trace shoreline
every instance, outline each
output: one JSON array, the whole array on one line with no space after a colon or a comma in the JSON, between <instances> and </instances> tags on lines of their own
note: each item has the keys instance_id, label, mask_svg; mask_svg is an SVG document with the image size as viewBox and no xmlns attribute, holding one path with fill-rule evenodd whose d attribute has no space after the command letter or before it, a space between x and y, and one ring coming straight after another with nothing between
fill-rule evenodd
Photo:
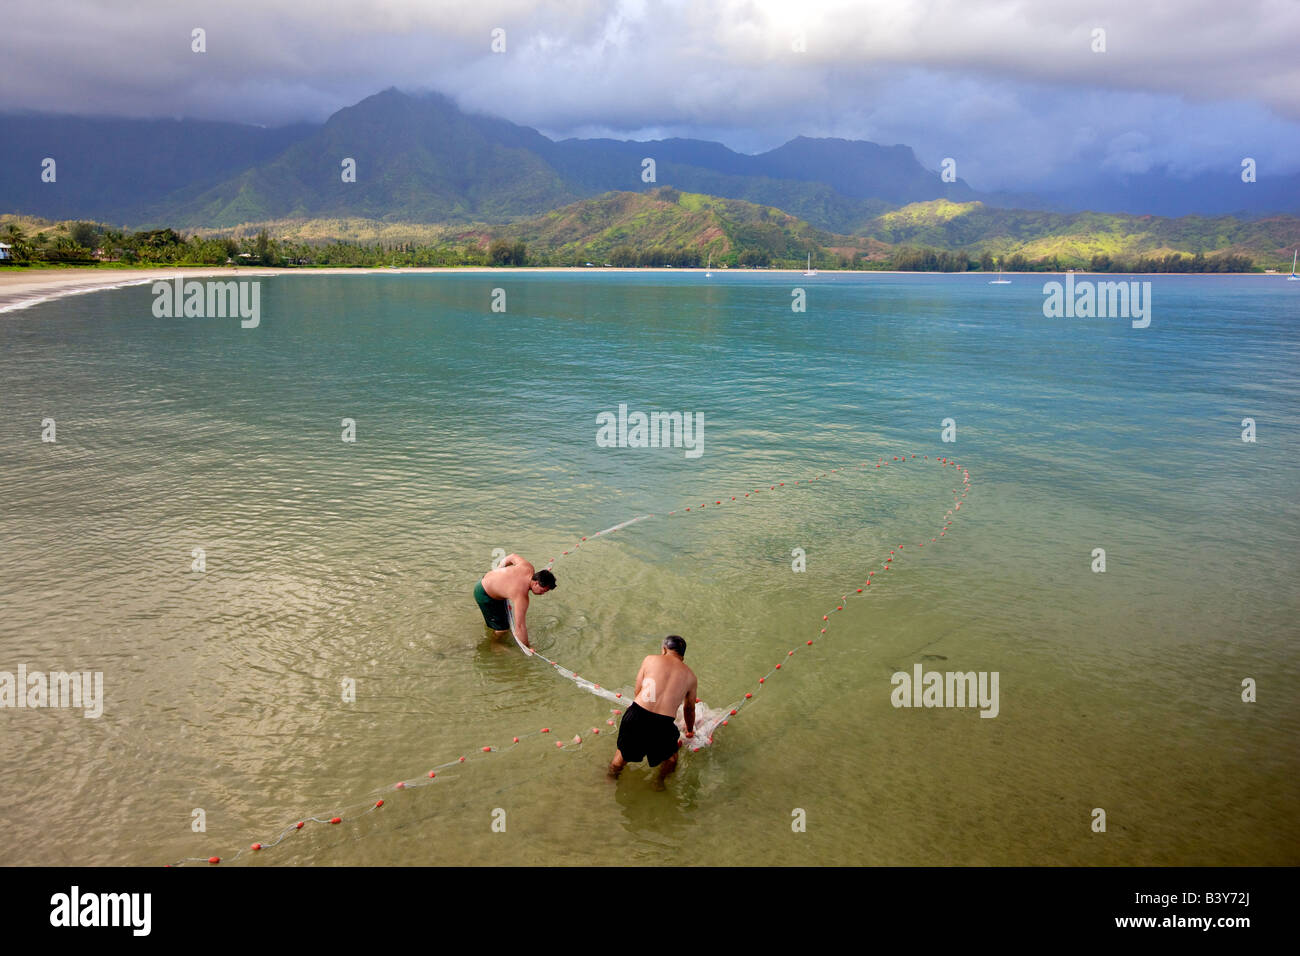
<instances>
[{"instance_id":1,"label":"shoreline","mask_svg":"<svg viewBox=\"0 0 1300 956\"><path fill-rule=\"evenodd\" d=\"M550 266L522 267L465 266L459 267L300 267L296 268L212 267L164 267L149 268L81 267L0 270L0 314L17 311L59 298L145 284L164 279L222 277L277 277L289 275L374 275L568 273L654 273L703 274L704 268ZM1116 279L1121 276L1255 276L1261 278L1286 278L1286 273L1096 273L1074 269L1074 276L1104 276ZM973 272L957 273L887 270L837 270L821 272L810 278L839 275L917 275L985 276L993 273ZM713 270L714 274L781 275L804 278L801 270L735 268ZM1069 274L1065 272L1008 273L1012 276L1054 277Z\"/></svg>"}]
</instances>

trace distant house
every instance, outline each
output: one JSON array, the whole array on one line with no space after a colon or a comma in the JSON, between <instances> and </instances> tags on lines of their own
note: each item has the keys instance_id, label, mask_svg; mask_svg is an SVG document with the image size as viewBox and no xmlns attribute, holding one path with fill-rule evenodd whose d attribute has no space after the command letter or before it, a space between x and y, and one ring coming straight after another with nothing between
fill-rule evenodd
<instances>
[{"instance_id":1,"label":"distant house","mask_svg":"<svg viewBox=\"0 0 1300 956\"><path fill-rule=\"evenodd\" d=\"M4 243L0 242L0 260L12 260L12 246Z\"/></svg>"}]
</instances>

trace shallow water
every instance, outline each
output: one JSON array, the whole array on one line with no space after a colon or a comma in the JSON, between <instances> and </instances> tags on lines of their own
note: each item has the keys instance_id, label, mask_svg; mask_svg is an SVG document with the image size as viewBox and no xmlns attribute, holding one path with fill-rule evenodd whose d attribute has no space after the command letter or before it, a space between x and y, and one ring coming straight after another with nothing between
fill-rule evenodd
<instances>
[{"instance_id":1,"label":"shallow water","mask_svg":"<svg viewBox=\"0 0 1300 956\"><path fill-rule=\"evenodd\" d=\"M245 330L233 319L155 319L149 286L65 298L0 317L3 467L0 471L0 669L103 671L106 702L98 720L64 709L0 709L0 863L153 864L233 852L298 820L383 798L382 810L304 829L242 864L594 863L829 864L1219 864L1300 862L1297 678L1297 290L1259 277L1153 277L1153 322L1043 318L1042 276L991 288L980 276L508 274L278 277L263 280L261 326ZM709 704L755 698L660 790L644 765L609 783L610 706L486 635L469 591L499 548L556 565L558 591L535 599L529 620L537 647L584 676L623 691L666 633L681 633ZM597 415L619 407L704 414L704 450L598 447ZM930 670L999 672L999 716L968 708L894 708L892 673ZM970 470L971 489L946 536L932 543L962 485L940 455ZM646 512L657 516L563 555L580 537ZM790 312L793 287L808 290L808 312ZM1245 416L1257 420L1258 442L1240 441ZM492 288L506 289L507 312L490 311ZM57 420L57 443L39 440L45 417ZM1242 679L1258 681L1258 702L1242 702ZM341 442L342 418L356 420L356 443ZM1093 808L1107 811L1107 832L1092 832ZM807 572L792 572L792 549L805 549ZM1106 549L1106 573L1090 571L1096 547ZM941 441L943 419L956 420L957 441ZM194 809L206 811L206 833L191 832ZM398 779L429 784L396 794Z\"/></svg>"}]
</instances>

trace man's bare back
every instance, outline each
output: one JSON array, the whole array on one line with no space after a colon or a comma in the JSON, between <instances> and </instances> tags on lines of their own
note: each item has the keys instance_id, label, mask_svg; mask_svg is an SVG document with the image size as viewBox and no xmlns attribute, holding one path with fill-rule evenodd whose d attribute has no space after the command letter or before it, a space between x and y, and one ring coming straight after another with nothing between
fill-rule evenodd
<instances>
[{"instance_id":1,"label":"man's bare back","mask_svg":"<svg viewBox=\"0 0 1300 956\"><path fill-rule=\"evenodd\" d=\"M504 563L498 568L488 572L482 579L485 591L492 597L514 601L524 597L528 591L535 568L530 562L519 558L516 563ZM517 557L512 555L505 560L509 562L511 557Z\"/></svg>"},{"instance_id":2,"label":"man's bare back","mask_svg":"<svg viewBox=\"0 0 1300 956\"><path fill-rule=\"evenodd\" d=\"M696 676L680 657L672 653L647 656L643 661L636 679L635 701L645 710L675 718L679 706L689 707L693 716L694 702L694 692L697 686ZM693 727L693 720L688 722L688 728Z\"/></svg>"}]
</instances>

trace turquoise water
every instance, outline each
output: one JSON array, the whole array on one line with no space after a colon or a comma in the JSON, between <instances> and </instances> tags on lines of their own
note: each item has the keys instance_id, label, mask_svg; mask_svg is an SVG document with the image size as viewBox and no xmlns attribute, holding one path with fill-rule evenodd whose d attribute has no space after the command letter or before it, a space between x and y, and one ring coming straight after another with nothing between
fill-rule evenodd
<instances>
[{"instance_id":1,"label":"turquoise water","mask_svg":"<svg viewBox=\"0 0 1300 956\"><path fill-rule=\"evenodd\" d=\"M236 851L301 818L384 797L382 810L303 830L240 865L453 863L1216 864L1300 862L1296 547L1300 292L1277 278L1153 276L1150 328L1119 319L1044 319L1042 276L993 287L978 276L743 275L722 273L277 276L263 280L261 326L242 330L237 319L155 319L148 285L76 297L1 316L0 668L102 670L107 701L98 720L67 710L1 709L0 863L158 863ZM629 689L639 661L668 633L684 634L707 703L756 698L660 791L642 765L609 783L610 707L486 635L470 592L498 548L556 564L560 589L533 602L530 629L542 652L609 687ZM893 708L891 674L925 669L1000 673L1000 711ZM702 413L704 450L599 447L597 415L629 409ZM651 511L660 516L562 555L579 537ZM390 788L464 754L468 761L409 793ZM970 470L971 491L937 543L961 480L940 455ZM505 753L482 754L545 726L581 747L533 735ZM794 287L808 292L807 313L790 311ZM1242 418L1255 418L1258 442L1242 442ZM1091 572L1093 548L1106 549L1106 573ZM356 420L356 442L341 442L342 418ZM40 441L45 417L57 421L57 442ZM492 289L506 290L506 312L491 312ZM1258 701L1241 701L1245 678L1258 682ZM1107 832L1092 832L1094 807L1107 812ZM794 548L806 552L807 572L792 572Z\"/></svg>"}]
</instances>

